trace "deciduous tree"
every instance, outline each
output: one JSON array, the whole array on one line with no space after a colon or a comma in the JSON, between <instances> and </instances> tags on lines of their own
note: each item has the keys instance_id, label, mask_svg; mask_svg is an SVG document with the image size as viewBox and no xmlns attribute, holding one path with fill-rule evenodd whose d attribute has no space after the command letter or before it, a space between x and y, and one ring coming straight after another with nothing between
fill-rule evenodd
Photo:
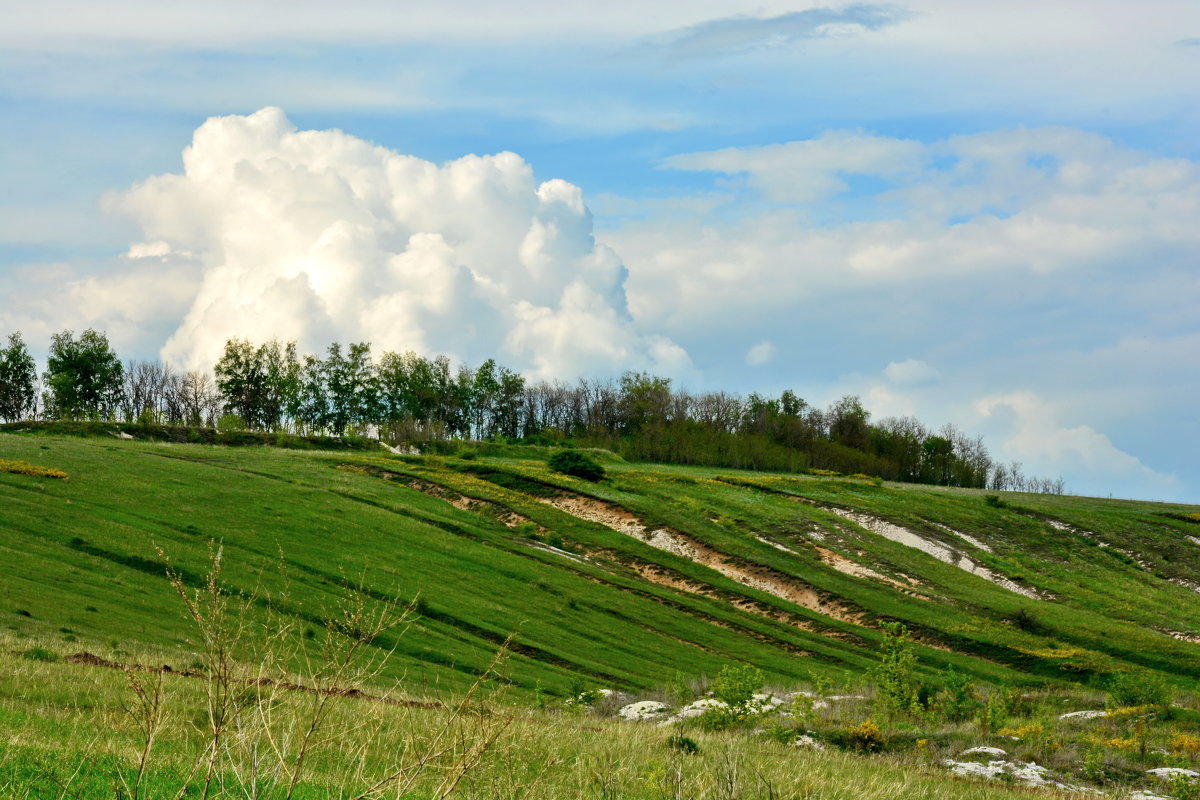
<instances>
[{"instance_id":1,"label":"deciduous tree","mask_svg":"<svg viewBox=\"0 0 1200 800\"><path fill-rule=\"evenodd\" d=\"M77 340L70 330L53 335L50 350L45 378L49 391L52 414L61 418L78 419L82 418L109 419L114 415L122 396L123 367L104 334L88 328Z\"/></svg>"},{"instance_id":2,"label":"deciduous tree","mask_svg":"<svg viewBox=\"0 0 1200 800\"><path fill-rule=\"evenodd\" d=\"M29 353L20 333L16 332L8 336L8 346L0 349L0 417L9 422L21 420L32 414L36 405L36 389L37 375L35 361Z\"/></svg>"}]
</instances>

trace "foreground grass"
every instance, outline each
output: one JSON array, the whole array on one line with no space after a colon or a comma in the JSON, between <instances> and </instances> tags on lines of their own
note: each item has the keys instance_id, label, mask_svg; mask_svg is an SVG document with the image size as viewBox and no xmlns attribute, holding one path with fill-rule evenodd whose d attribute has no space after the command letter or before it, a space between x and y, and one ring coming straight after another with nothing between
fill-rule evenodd
<instances>
[{"instance_id":1,"label":"foreground grass","mask_svg":"<svg viewBox=\"0 0 1200 800\"><path fill-rule=\"evenodd\" d=\"M0 456L23 467L0 473L0 797L483 798L966 798L1047 793L954 779L937 762L984 743L1115 792L1146 785L1149 766L1198 766L1200 717L1195 704L1200 607L1187 584L1200 569L1195 507L1020 495L989 505L979 493L836 479L610 462L608 479L596 485L555 473L524 449L425 457L0 434ZM901 621L914 633L918 680L935 690L952 670L977 682L979 703L1007 692L1010 700L948 724L932 715L880 719L870 700L848 702L809 717L759 721L832 744L873 715L883 727L884 755L805 751L749 730L710 733L688 728L700 751L692 756L666 746L672 730L564 710L563 701L582 689L616 689L635 697L736 664L759 666L773 685L862 692L880 651L882 622ZM564 498L601 503L639 523L676 532L735 565L811 591L844 613L830 615L546 502ZM1061 712L1104 707L1103 685L1119 673L1152 676L1186 699L1184 708L1137 710L1087 722L1060 722ZM895 524L957 549L1036 594L1025 597L845 520L846 510ZM223 554L222 590L210 596L212 608L227 602L226 661L213 658L212 638L180 599L204 590L216 550ZM171 668L124 672L66 660L83 649L109 661ZM329 670L341 653L357 647L363 668ZM406 613L403 623L370 631L359 622ZM844 572L849 562L871 570L873 578ZM491 662L505 641L509 652L501 668ZM362 602L356 617L345 617L347 599Z\"/></svg>"},{"instance_id":2,"label":"foreground grass","mask_svg":"<svg viewBox=\"0 0 1200 800\"><path fill-rule=\"evenodd\" d=\"M471 702L459 709L408 707L362 698L335 697L292 798L406 797L412 800L445 796L460 798L611 798L650 799L667 798L853 800L973 800L1071 795L955 779L933 764L836 752L811 752L741 733L687 733L700 746L697 755L685 754L667 747L668 730L645 724L630 724L585 715L523 709L503 702L495 684L482 686ZM126 676L117 670L68 663L40 661L11 653L11 638L0 655L0 791L5 798L111 798L131 795L144 742L139 733L141 722ZM209 797L286 797L289 765L316 698L295 691L257 694L249 688L223 750ZM206 736L204 680L163 675L164 719L137 793L146 798L176 797L197 761L203 759ZM183 796L201 797L202 785L194 776Z\"/></svg>"}]
</instances>

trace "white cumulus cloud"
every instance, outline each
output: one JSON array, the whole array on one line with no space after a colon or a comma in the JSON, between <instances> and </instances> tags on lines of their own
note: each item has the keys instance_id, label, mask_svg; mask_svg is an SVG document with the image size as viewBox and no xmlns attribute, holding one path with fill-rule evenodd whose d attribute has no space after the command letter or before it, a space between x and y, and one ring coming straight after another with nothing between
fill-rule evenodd
<instances>
[{"instance_id":1,"label":"white cumulus cloud","mask_svg":"<svg viewBox=\"0 0 1200 800\"><path fill-rule=\"evenodd\" d=\"M892 362L885 368L884 373L891 382L898 384L921 384L936 381L940 376L939 370L924 361L913 359L908 359L900 362Z\"/></svg>"},{"instance_id":2,"label":"white cumulus cloud","mask_svg":"<svg viewBox=\"0 0 1200 800\"><path fill-rule=\"evenodd\" d=\"M774 344L768 340L763 340L750 348L747 352L745 360L748 365L755 366L765 364L774 359L776 350Z\"/></svg>"},{"instance_id":3,"label":"white cumulus cloud","mask_svg":"<svg viewBox=\"0 0 1200 800\"><path fill-rule=\"evenodd\" d=\"M960 281L994 280L1003 275L1037 276L1076 275L1130 282L1136 264L1143 273L1191 270L1200 241L1200 163L1129 149L1099 135L1069 128L1014 129L952 137L930 143L852 133L831 133L806 141L678 155L665 161L667 168L720 173L715 187L733 185L728 204L701 215L637 220L605 234L631 266L630 303L635 315L648 311L662 295L682 298L664 317L664 329L677 336L736 320L791 313L797 303L850 290L872 291L917 280ZM756 207L736 190L745 185L766 202Z\"/></svg>"},{"instance_id":4,"label":"white cumulus cloud","mask_svg":"<svg viewBox=\"0 0 1200 800\"><path fill-rule=\"evenodd\" d=\"M1063 413L1055 404L1030 391L1020 391L985 397L978 401L976 409L981 418L993 418L1008 435L1001 445L1003 455L1022 461L1033 475L1069 475L1071 481L1085 483L1089 492L1098 493L1104 484L1126 495L1157 499L1172 498L1179 494L1181 486L1177 476L1154 470L1136 457L1118 448L1107 435L1087 425L1064 424L1061 420Z\"/></svg>"},{"instance_id":5,"label":"white cumulus cloud","mask_svg":"<svg viewBox=\"0 0 1200 800\"><path fill-rule=\"evenodd\" d=\"M376 348L448 354L471 361L496 356L539 377L567 377L636 367L677 375L691 366L687 353L668 339L640 331L625 305L625 268L614 251L593 241L591 216L579 188L560 179L536 183L530 165L516 154L470 155L439 165L374 145L340 131L299 131L279 108L265 108L251 115L211 118L198 128L183 156L183 173L158 175L108 199L111 207L133 218L142 227L145 242L130 247L129 258L169 258L183 252L203 270L200 286L183 321L161 351L166 360L190 367L212 365L228 337L296 339L303 350L318 350L331 340L371 342Z\"/></svg>"}]
</instances>

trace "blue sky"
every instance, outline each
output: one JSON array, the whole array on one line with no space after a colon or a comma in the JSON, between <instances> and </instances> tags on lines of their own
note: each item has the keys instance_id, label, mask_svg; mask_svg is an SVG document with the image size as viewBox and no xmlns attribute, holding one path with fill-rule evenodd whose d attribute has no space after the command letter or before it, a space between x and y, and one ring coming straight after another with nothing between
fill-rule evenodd
<instances>
[{"instance_id":1,"label":"blue sky","mask_svg":"<svg viewBox=\"0 0 1200 800\"><path fill-rule=\"evenodd\" d=\"M51 1L8 8L0 51L0 334L19 329L39 354L53 331L97 326L124 354L202 366L225 336L288 336L313 349L332 338L451 354L474 362L493 355L539 378L653 369L695 389L794 390L819 405L856 392L877 417L903 414L985 435L992 453L1086 493L1197 501L1200 373L1200 12L1194 2L740 4L715 0L652 4L346 2L88 3Z\"/></svg>"}]
</instances>

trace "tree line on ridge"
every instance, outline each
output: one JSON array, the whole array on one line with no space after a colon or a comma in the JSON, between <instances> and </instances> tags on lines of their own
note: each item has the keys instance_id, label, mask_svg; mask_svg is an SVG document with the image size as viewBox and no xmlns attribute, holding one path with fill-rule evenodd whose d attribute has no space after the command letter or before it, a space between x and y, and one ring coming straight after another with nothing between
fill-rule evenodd
<instances>
[{"instance_id":1,"label":"tree line on ridge","mask_svg":"<svg viewBox=\"0 0 1200 800\"><path fill-rule=\"evenodd\" d=\"M89 329L76 338L71 330L52 335L46 371L40 375L19 332L0 351L0 420L102 420L337 436L372 436L391 444L459 439L608 448L631 460L783 471L822 469L910 482L965 487L1062 493L1063 481L1027 477L1019 464L993 461L980 437L971 437L949 424L934 432L912 417L889 417L873 422L858 397L846 396L822 410L788 390L775 397L718 392L692 393L673 387L671 379L633 371L616 379L534 382L490 358L477 367L451 363L449 357L387 352L373 359L369 343L331 344L323 355L299 354L295 342L228 340L213 371L180 371L158 361L120 361L104 334Z\"/></svg>"}]
</instances>

